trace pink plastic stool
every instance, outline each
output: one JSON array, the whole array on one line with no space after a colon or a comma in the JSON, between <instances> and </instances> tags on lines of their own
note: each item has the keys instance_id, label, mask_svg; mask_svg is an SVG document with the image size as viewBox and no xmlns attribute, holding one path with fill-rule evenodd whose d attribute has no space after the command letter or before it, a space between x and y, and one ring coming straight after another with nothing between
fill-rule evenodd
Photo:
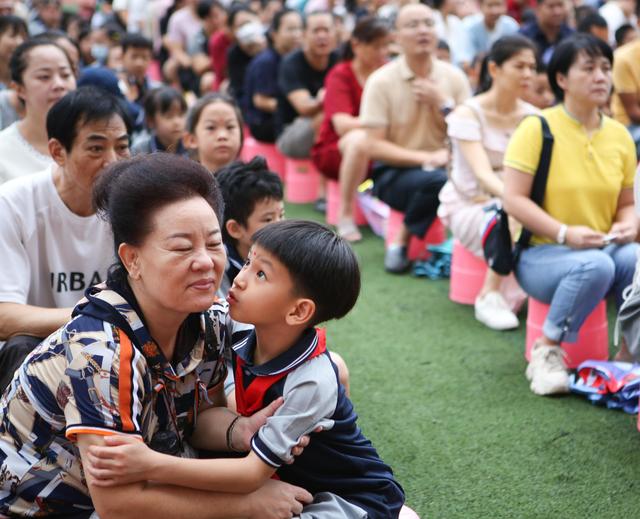
<instances>
[{"instance_id":1,"label":"pink plastic stool","mask_svg":"<svg viewBox=\"0 0 640 519\"><path fill-rule=\"evenodd\" d=\"M245 139L240 156L242 160L246 162L249 161L258 155L265 157L269 168L274 172L278 174L283 181L285 176L285 158L278 150L275 144L271 143L266 143L258 141L249 134Z\"/></svg>"},{"instance_id":2,"label":"pink plastic stool","mask_svg":"<svg viewBox=\"0 0 640 519\"><path fill-rule=\"evenodd\" d=\"M426 249L427 245L433 245L441 243L446 240L446 231L440 219L436 218L422 239L412 236L409 243L407 254L410 260L424 260L429 258L430 254ZM385 245L388 247L394 240L404 220L404 213L390 209L389 216L386 224L385 239Z\"/></svg>"},{"instance_id":3,"label":"pink plastic stool","mask_svg":"<svg viewBox=\"0 0 640 519\"><path fill-rule=\"evenodd\" d=\"M326 222L330 225L338 225L338 216L340 204L340 189L339 182L332 180L327 180L327 203ZM353 213L355 224L359 226L367 224L367 221L360 207L357 195L354 193L353 202Z\"/></svg>"},{"instance_id":4,"label":"pink plastic stool","mask_svg":"<svg viewBox=\"0 0 640 519\"><path fill-rule=\"evenodd\" d=\"M320 180L320 175L315 167L309 159L294 159L285 157L285 198L287 202L296 203L310 203L315 201L318 195Z\"/></svg>"},{"instance_id":5,"label":"pink plastic stool","mask_svg":"<svg viewBox=\"0 0 640 519\"><path fill-rule=\"evenodd\" d=\"M418 515L411 509L405 505L402 508L399 515L399 519L420 519Z\"/></svg>"},{"instance_id":6,"label":"pink plastic stool","mask_svg":"<svg viewBox=\"0 0 640 519\"><path fill-rule=\"evenodd\" d=\"M453 248L450 280L449 299L454 302L469 305L473 305L477 296L482 288L487 270L487 266L484 260L476 256L468 250L456 239Z\"/></svg>"},{"instance_id":7,"label":"pink plastic stool","mask_svg":"<svg viewBox=\"0 0 640 519\"><path fill-rule=\"evenodd\" d=\"M162 79L162 75L160 63L156 60L152 60L149 64L146 73L153 81L161 82L163 78Z\"/></svg>"},{"instance_id":8,"label":"pink plastic stool","mask_svg":"<svg viewBox=\"0 0 640 519\"><path fill-rule=\"evenodd\" d=\"M596 307L583 324L578 333L578 339L576 343L560 343L566 354L565 360L569 368L575 368L585 360L607 360L609 353L608 323L606 312L606 303L603 299ZM536 339L542 336L542 328L549 309L548 305L529 297L528 304L526 343L525 358L530 361L532 347Z\"/></svg>"}]
</instances>

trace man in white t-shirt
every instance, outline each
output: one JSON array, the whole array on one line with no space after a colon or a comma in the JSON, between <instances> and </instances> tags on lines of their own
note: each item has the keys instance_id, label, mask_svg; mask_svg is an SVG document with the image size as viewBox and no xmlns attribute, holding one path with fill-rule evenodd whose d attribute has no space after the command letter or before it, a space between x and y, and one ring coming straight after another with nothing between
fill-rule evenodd
<instances>
[{"instance_id":1,"label":"man in white t-shirt","mask_svg":"<svg viewBox=\"0 0 640 519\"><path fill-rule=\"evenodd\" d=\"M91 195L93 184L100 171L115 160L129 157L129 142L130 124L125 108L111 95L91 87L84 87L68 94L52 107L47 117L49 149L54 165L37 174L16 179L0 186L0 308L0 341L7 341L0 351L0 391L11 380L13 369L37 343L69 320L72 308L82 296L86 288L105 279L108 267L114 262L113 242L108 226L94 214Z\"/></svg>"}]
</instances>

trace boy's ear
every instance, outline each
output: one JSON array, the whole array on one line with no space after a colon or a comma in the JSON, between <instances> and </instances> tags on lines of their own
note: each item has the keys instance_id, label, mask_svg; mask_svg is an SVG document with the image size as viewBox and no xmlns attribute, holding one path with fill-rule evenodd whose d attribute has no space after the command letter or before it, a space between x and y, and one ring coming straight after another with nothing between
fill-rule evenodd
<instances>
[{"instance_id":1,"label":"boy's ear","mask_svg":"<svg viewBox=\"0 0 640 519\"><path fill-rule=\"evenodd\" d=\"M305 298L300 298L296 300L294 305L286 315L286 323L291 326L309 325L308 324L315 314L316 306L312 299Z\"/></svg>"},{"instance_id":2,"label":"boy's ear","mask_svg":"<svg viewBox=\"0 0 640 519\"><path fill-rule=\"evenodd\" d=\"M243 236L243 226L234 219L230 219L225 223L225 227L228 233L233 239L238 240Z\"/></svg>"}]
</instances>

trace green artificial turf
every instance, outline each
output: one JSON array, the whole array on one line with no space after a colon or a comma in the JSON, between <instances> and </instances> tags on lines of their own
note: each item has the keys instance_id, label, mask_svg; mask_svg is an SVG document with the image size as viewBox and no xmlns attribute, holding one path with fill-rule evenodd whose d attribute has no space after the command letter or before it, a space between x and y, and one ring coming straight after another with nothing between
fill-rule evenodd
<instances>
[{"instance_id":1,"label":"green artificial turf","mask_svg":"<svg viewBox=\"0 0 640 519\"><path fill-rule=\"evenodd\" d=\"M636 417L594 406L577 396L545 398L531 394L524 376L524 315L518 331L502 333L489 330L474 319L472 307L455 304L448 300L448 281L436 281L386 274L383 269L383 241L365 230L365 239L354 247L361 261L363 283L361 295L355 309L343 320L327 323L329 346L344 357L350 369L352 397L362 429L373 442L382 458L391 466L406 493L408 505L424 518L541 518L640 517L640 434L635 427ZM307 206L287 206L287 218L321 219Z\"/></svg>"}]
</instances>

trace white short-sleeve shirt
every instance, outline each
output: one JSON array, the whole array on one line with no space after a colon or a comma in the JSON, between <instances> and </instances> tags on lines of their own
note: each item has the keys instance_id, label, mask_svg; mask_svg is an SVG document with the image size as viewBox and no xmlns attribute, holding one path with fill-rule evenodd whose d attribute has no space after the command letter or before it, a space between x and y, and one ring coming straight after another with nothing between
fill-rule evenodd
<instances>
[{"instance_id":1,"label":"white short-sleeve shirt","mask_svg":"<svg viewBox=\"0 0 640 519\"><path fill-rule=\"evenodd\" d=\"M54 308L73 307L81 298L86 287L105 280L108 268L114 261L115 256L112 235L108 224L94 215L86 217L76 215L64 203L53 184L53 166L44 171L0 185L0 280L0 301Z\"/></svg>"}]
</instances>

